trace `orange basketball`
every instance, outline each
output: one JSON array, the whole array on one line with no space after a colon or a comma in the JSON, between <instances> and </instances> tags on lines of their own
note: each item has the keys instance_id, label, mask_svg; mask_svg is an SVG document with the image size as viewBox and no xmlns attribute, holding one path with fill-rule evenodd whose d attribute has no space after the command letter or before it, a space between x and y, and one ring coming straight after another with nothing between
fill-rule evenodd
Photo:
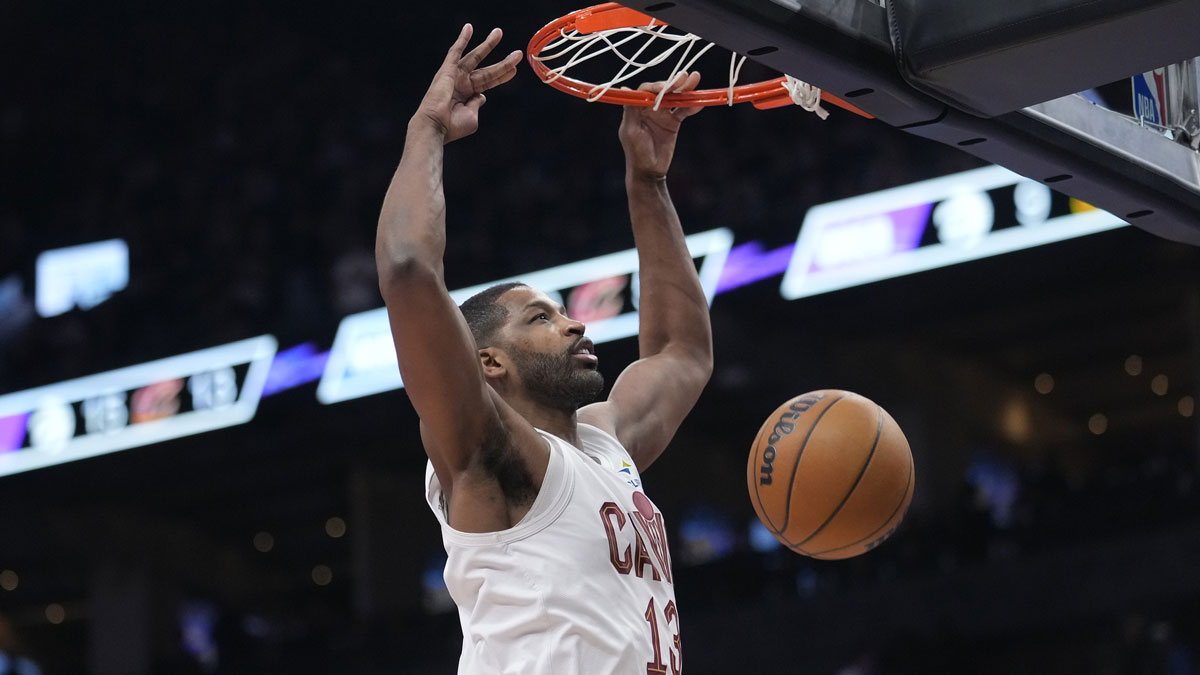
<instances>
[{"instance_id":1,"label":"orange basketball","mask_svg":"<svg viewBox=\"0 0 1200 675\"><path fill-rule=\"evenodd\" d=\"M914 467L909 444L894 419L875 402L854 393L838 390L820 390L797 396L777 408L761 427L750 451L747 470L749 497L760 520L779 541L794 551L817 559L842 559L862 554L883 542L900 524L911 502L915 482Z\"/></svg>"}]
</instances>

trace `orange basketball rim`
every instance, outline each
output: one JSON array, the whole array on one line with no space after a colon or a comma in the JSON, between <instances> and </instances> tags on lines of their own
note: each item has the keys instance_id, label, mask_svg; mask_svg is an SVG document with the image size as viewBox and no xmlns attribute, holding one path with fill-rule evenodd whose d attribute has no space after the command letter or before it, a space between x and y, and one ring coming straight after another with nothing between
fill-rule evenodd
<instances>
[{"instance_id":1,"label":"orange basketball rim","mask_svg":"<svg viewBox=\"0 0 1200 675\"><path fill-rule=\"evenodd\" d=\"M759 109L769 109L798 103L789 87L789 78L785 76L749 84L736 84L736 72L740 67L730 66L730 87L668 93L661 96L649 91L640 91L608 84L593 84L568 77L565 72L573 63L588 60L604 51L616 51L616 47L632 38L627 37L614 41L615 33L646 33L650 40L668 35L662 31L669 25L664 22L614 2L608 2L575 11L551 22L536 33L528 44L527 57L532 69L543 82L565 93L587 100L614 104L646 107L665 106L669 108L682 107L728 105L749 102ZM576 54L566 66L553 68L545 63L555 56L553 50L565 42L588 41L607 44L605 49L584 55L588 48L569 46L560 53L576 49ZM867 118L873 116L827 92L817 90L820 100ZM635 61L647 47L648 42L631 59L623 57L627 65L638 65ZM672 36L673 41L701 39L690 34L683 38ZM552 53L543 54L549 47ZM664 60L660 57L651 64Z\"/></svg>"}]
</instances>

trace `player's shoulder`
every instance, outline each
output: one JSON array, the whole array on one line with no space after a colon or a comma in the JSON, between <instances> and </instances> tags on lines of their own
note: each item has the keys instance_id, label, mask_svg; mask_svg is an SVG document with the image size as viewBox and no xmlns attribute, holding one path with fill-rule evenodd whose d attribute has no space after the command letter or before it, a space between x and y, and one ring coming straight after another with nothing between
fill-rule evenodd
<instances>
[{"instance_id":1,"label":"player's shoulder","mask_svg":"<svg viewBox=\"0 0 1200 675\"><path fill-rule=\"evenodd\" d=\"M577 413L577 421L580 426L586 425L602 431L615 440L617 435L616 430L616 410L610 401L601 401L581 407Z\"/></svg>"},{"instance_id":2,"label":"player's shoulder","mask_svg":"<svg viewBox=\"0 0 1200 675\"><path fill-rule=\"evenodd\" d=\"M590 422L580 421L577 425L577 431L581 444L585 447L579 448L586 453L592 454L613 455L623 458L629 458L629 453L612 432Z\"/></svg>"}]
</instances>

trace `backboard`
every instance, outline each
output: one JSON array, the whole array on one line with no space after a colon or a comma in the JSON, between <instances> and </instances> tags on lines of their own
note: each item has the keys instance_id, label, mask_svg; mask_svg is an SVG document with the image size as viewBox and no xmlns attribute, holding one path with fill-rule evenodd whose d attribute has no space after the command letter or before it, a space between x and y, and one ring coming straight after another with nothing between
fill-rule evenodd
<instances>
[{"instance_id":1,"label":"backboard","mask_svg":"<svg viewBox=\"0 0 1200 675\"><path fill-rule=\"evenodd\" d=\"M1020 0L1003 4L954 0L627 0L624 4L833 93L895 128L958 148L1106 210L1153 234L1200 246L1200 153L1125 115L1096 104L1076 93L1200 55L1200 0L1155 0L1135 4L1113 0Z\"/></svg>"}]
</instances>

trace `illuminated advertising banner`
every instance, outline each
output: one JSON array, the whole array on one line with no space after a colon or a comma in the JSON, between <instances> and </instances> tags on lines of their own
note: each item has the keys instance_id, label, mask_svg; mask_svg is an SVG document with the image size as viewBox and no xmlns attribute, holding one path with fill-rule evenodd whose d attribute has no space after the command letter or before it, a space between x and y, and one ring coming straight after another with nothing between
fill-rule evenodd
<instances>
[{"instance_id":1,"label":"illuminated advertising banner","mask_svg":"<svg viewBox=\"0 0 1200 675\"><path fill-rule=\"evenodd\" d=\"M796 299L1042 245L1125 226L1121 219L1072 199L999 166L991 166L812 207L806 214L782 282L781 293L786 299Z\"/></svg>"},{"instance_id":2,"label":"illuminated advertising banner","mask_svg":"<svg viewBox=\"0 0 1200 675\"><path fill-rule=\"evenodd\" d=\"M319 379L317 400L329 404L402 388L385 307L344 317L328 353L308 341L277 354L276 340L269 335L20 392L0 395L0 476L112 452L247 422L254 417L261 397ZM714 295L783 273L782 296L795 299L1073 238L1125 226L1121 220L1000 167L992 166L816 206L807 211L796 243L767 251L755 240L733 248L733 233L723 227L686 238L709 303ZM494 284L518 280L543 290L567 307L569 315L588 324L588 334L597 344L638 334L638 260L635 248L450 292L457 303ZM46 292L41 306L46 314L94 305L125 286L128 253L116 240L49 252L39 259L39 287ZM18 280L0 283L0 300L20 293Z\"/></svg>"},{"instance_id":3,"label":"illuminated advertising banner","mask_svg":"<svg viewBox=\"0 0 1200 675\"><path fill-rule=\"evenodd\" d=\"M129 252L127 244L121 238L46 251L39 255L36 264L36 309L42 317L56 316L77 307L85 310L93 308L127 286L129 281Z\"/></svg>"},{"instance_id":4,"label":"illuminated advertising banner","mask_svg":"<svg viewBox=\"0 0 1200 675\"><path fill-rule=\"evenodd\" d=\"M255 338L32 389L0 396L0 476L99 455L248 422L255 414L277 346L274 336L264 335Z\"/></svg>"},{"instance_id":5,"label":"illuminated advertising banner","mask_svg":"<svg viewBox=\"0 0 1200 675\"><path fill-rule=\"evenodd\" d=\"M449 294L458 305L476 293L498 283L520 281L545 292L565 306L570 316L588 324L587 333L595 344L637 335L638 329L638 283L637 276L638 260L636 248L457 290ZM326 367L317 389L317 400L328 404L397 389L402 387L385 307L345 317L339 326ZM732 231L722 228L686 237L690 254L699 264L698 273L707 298L711 302L733 242Z\"/></svg>"}]
</instances>

